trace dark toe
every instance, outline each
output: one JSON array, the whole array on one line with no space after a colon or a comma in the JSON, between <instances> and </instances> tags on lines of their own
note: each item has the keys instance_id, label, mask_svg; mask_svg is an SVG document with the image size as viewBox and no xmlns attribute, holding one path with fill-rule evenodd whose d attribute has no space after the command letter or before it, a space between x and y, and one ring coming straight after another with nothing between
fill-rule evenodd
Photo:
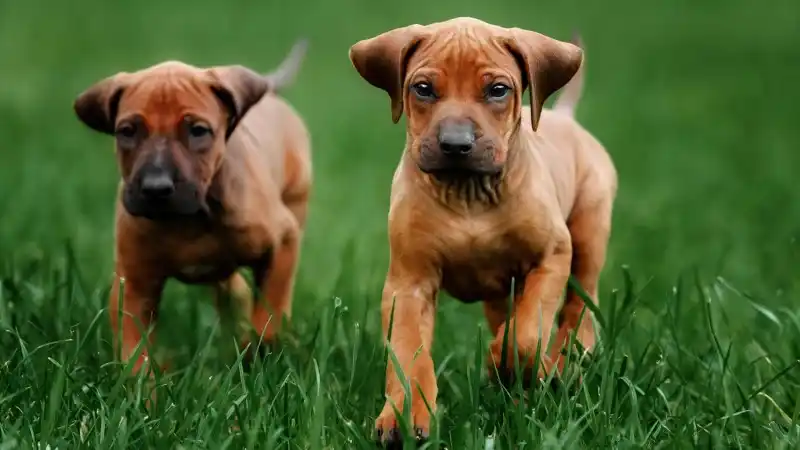
<instances>
[{"instance_id":1,"label":"dark toe","mask_svg":"<svg viewBox=\"0 0 800 450\"><path fill-rule=\"evenodd\" d=\"M402 441L401 434L398 429L394 428L387 431L383 429L379 428L375 430L376 432L375 440L378 447L383 447L389 449L395 449L402 450Z\"/></svg>"},{"instance_id":2,"label":"dark toe","mask_svg":"<svg viewBox=\"0 0 800 450\"><path fill-rule=\"evenodd\" d=\"M391 450L402 450L403 444L402 434L399 429L393 428L385 432L383 429L376 429L375 438L376 443L380 446L385 446L386 449ZM420 428L415 428L415 439L418 445L427 442L429 436L428 432Z\"/></svg>"},{"instance_id":3,"label":"dark toe","mask_svg":"<svg viewBox=\"0 0 800 450\"><path fill-rule=\"evenodd\" d=\"M242 359L242 364L244 371L248 372L251 371L255 364L256 360L263 360L271 353L270 348L270 344L263 342L259 344L254 343L252 344L245 350L245 353Z\"/></svg>"},{"instance_id":4,"label":"dark toe","mask_svg":"<svg viewBox=\"0 0 800 450\"><path fill-rule=\"evenodd\" d=\"M416 440L418 445L422 445L428 441L429 435L428 431L424 430L421 428L416 428L415 430L415 434Z\"/></svg>"},{"instance_id":5,"label":"dark toe","mask_svg":"<svg viewBox=\"0 0 800 450\"><path fill-rule=\"evenodd\" d=\"M502 385L508 387L514 386L518 382L520 383L523 389L528 389L539 381L534 371L528 368L521 369L518 375L516 370L512 368L506 369L499 369L495 372L495 368L491 368L491 376L495 379Z\"/></svg>"},{"instance_id":6,"label":"dark toe","mask_svg":"<svg viewBox=\"0 0 800 450\"><path fill-rule=\"evenodd\" d=\"M388 448L392 449L395 448L402 449L402 435L400 431L396 428L390 429L386 438L386 441L388 445Z\"/></svg>"}]
</instances>

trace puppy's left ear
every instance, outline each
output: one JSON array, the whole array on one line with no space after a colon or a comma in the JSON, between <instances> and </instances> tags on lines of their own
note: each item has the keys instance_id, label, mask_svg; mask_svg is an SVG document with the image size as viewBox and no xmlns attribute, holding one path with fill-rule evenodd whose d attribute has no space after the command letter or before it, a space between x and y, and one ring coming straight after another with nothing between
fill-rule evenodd
<instances>
[{"instance_id":1,"label":"puppy's left ear","mask_svg":"<svg viewBox=\"0 0 800 450\"><path fill-rule=\"evenodd\" d=\"M232 65L210 69L210 75L212 79L211 88L214 93L220 100L228 112L228 119L226 133L226 140L231 135L240 121L251 107L260 100L270 90L271 86L267 77L257 73L246 67L239 65Z\"/></svg>"},{"instance_id":2,"label":"puppy's left ear","mask_svg":"<svg viewBox=\"0 0 800 450\"><path fill-rule=\"evenodd\" d=\"M537 129L543 105L549 96L568 83L577 72L582 62L583 52L579 47L573 44L557 40L536 32L515 28L509 30L510 38L506 41L509 48L521 62L521 68L529 89L532 127L534 131Z\"/></svg>"},{"instance_id":3,"label":"puppy's left ear","mask_svg":"<svg viewBox=\"0 0 800 450\"><path fill-rule=\"evenodd\" d=\"M78 95L73 104L73 109L79 119L86 125L96 131L110 135L114 134L115 122L120 99L126 87L130 82L130 74L122 72L97 82Z\"/></svg>"}]
</instances>

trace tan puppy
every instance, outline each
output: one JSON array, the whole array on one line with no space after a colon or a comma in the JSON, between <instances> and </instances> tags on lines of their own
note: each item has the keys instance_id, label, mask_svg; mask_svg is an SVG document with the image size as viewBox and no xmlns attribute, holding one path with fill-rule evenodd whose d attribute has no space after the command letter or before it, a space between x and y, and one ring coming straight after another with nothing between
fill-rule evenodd
<instances>
[{"instance_id":1,"label":"tan puppy","mask_svg":"<svg viewBox=\"0 0 800 450\"><path fill-rule=\"evenodd\" d=\"M578 46L518 28L503 28L470 18L459 18L440 23L396 29L354 44L349 57L363 79L390 94L394 122L405 112L408 118L406 147L393 180L389 218L390 263L383 293L382 312L384 331L393 326L389 344L411 385L411 416L419 437L427 435L430 423L429 405L435 411L437 386L430 352L437 294L442 290L465 302L483 301L485 313L495 338L491 345L492 373L513 374L514 355L507 353L506 367L500 367L508 304L514 280L512 317L510 321L509 350L513 349L514 329L520 360L531 373L539 344L542 349L540 376L563 363L559 355L571 330L576 329L578 340L589 350L596 340L591 319L578 323L585 305L575 292L569 292L559 315L561 296L571 272L593 299L597 299L597 282L604 262L617 183L616 171L603 146L575 121L571 115L579 96L580 75L566 89L553 111L543 110L544 100L571 80L582 64L582 51ZM387 401L375 425L382 441L396 441L399 435L392 405L403 411L404 391L393 364L388 364L386 388ZM531 108L522 104L524 90L529 89ZM555 321L555 341L549 338Z\"/></svg>"},{"instance_id":2,"label":"tan puppy","mask_svg":"<svg viewBox=\"0 0 800 450\"><path fill-rule=\"evenodd\" d=\"M74 109L81 121L96 131L114 136L121 178L116 209L115 277L110 297L111 324L116 338L122 317L121 357L126 360L132 356L142 337L140 327L147 331L155 322L162 289L169 278L216 286L218 298L230 294L251 318L254 331L268 340L274 337L282 318L290 315L294 280L312 178L309 135L300 117L286 102L273 94L292 82L304 56L307 43L300 40L278 70L264 77L240 65L201 69L172 60L132 73L118 73L91 86L75 100ZM254 302L248 285L236 269L249 266L266 303ZM134 364L137 372L148 359L146 348ZM120 306L120 280L125 280Z\"/></svg>"}]
</instances>

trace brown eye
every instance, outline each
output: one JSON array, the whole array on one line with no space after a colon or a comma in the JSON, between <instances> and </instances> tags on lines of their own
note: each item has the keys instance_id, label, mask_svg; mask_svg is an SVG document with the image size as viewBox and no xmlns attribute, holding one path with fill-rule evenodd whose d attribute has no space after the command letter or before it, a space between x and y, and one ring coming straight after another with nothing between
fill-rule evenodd
<instances>
[{"instance_id":1,"label":"brown eye","mask_svg":"<svg viewBox=\"0 0 800 450\"><path fill-rule=\"evenodd\" d=\"M411 88L414 93L419 99L424 100L432 100L436 98L435 93L431 84L426 82L419 82L412 85Z\"/></svg>"},{"instance_id":2,"label":"brown eye","mask_svg":"<svg viewBox=\"0 0 800 450\"><path fill-rule=\"evenodd\" d=\"M127 124L122 124L116 129L115 133L118 138L133 139L136 135L137 129L133 124L129 124L125 123Z\"/></svg>"},{"instance_id":3,"label":"brown eye","mask_svg":"<svg viewBox=\"0 0 800 450\"><path fill-rule=\"evenodd\" d=\"M193 138L197 139L198 138L203 138L211 135L212 133L210 128L204 125L200 124L192 124L189 128L189 135Z\"/></svg>"},{"instance_id":4,"label":"brown eye","mask_svg":"<svg viewBox=\"0 0 800 450\"><path fill-rule=\"evenodd\" d=\"M496 83L488 87L487 93L487 97L491 100L501 100L505 98L511 91L510 87L502 83Z\"/></svg>"}]
</instances>

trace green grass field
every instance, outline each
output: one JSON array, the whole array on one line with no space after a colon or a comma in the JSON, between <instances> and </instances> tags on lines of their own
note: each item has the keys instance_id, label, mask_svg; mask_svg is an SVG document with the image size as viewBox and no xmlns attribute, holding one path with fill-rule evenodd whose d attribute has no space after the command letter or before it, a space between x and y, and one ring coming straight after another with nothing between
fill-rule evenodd
<instances>
[{"instance_id":1,"label":"green grass field","mask_svg":"<svg viewBox=\"0 0 800 450\"><path fill-rule=\"evenodd\" d=\"M350 44L393 27L469 15L502 25L530 28L564 39L580 29L587 46L587 86L577 116L609 148L621 176L612 240L601 290L602 344L581 369L584 383L575 391L537 387L518 405L519 388L501 389L486 378L483 366L489 339L479 305L467 306L446 298L440 302L434 348L439 384L439 409L431 443L452 449L613 448L800 448L800 195L796 185L800 158L797 100L800 96L800 8L792 0L774 0L766 8L745 0L576 2L417 0L381 4L364 0L285 2L132 2L0 1L0 449L30 448L335 449L372 448L372 424L382 404L385 357L380 335L379 296L387 264L386 218L391 175L403 147L403 127L391 123L388 98L359 79L346 56ZM274 66L301 34L312 41L298 82L285 95L305 118L313 136L316 184L295 297L293 332L298 343L268 357L249 374L242 371L229 336L221 332L208 292L171 283L163 300L159 351L173 361L173 370L159 378L159 410L147 412L141 383L127 380L112 354L105 300L112 273L112 214L117 174L111 139L83 128L70 110L74 96L98 78L172 58L200 65L239 63L264 71Z\"/></svg>"}]
</instances>

